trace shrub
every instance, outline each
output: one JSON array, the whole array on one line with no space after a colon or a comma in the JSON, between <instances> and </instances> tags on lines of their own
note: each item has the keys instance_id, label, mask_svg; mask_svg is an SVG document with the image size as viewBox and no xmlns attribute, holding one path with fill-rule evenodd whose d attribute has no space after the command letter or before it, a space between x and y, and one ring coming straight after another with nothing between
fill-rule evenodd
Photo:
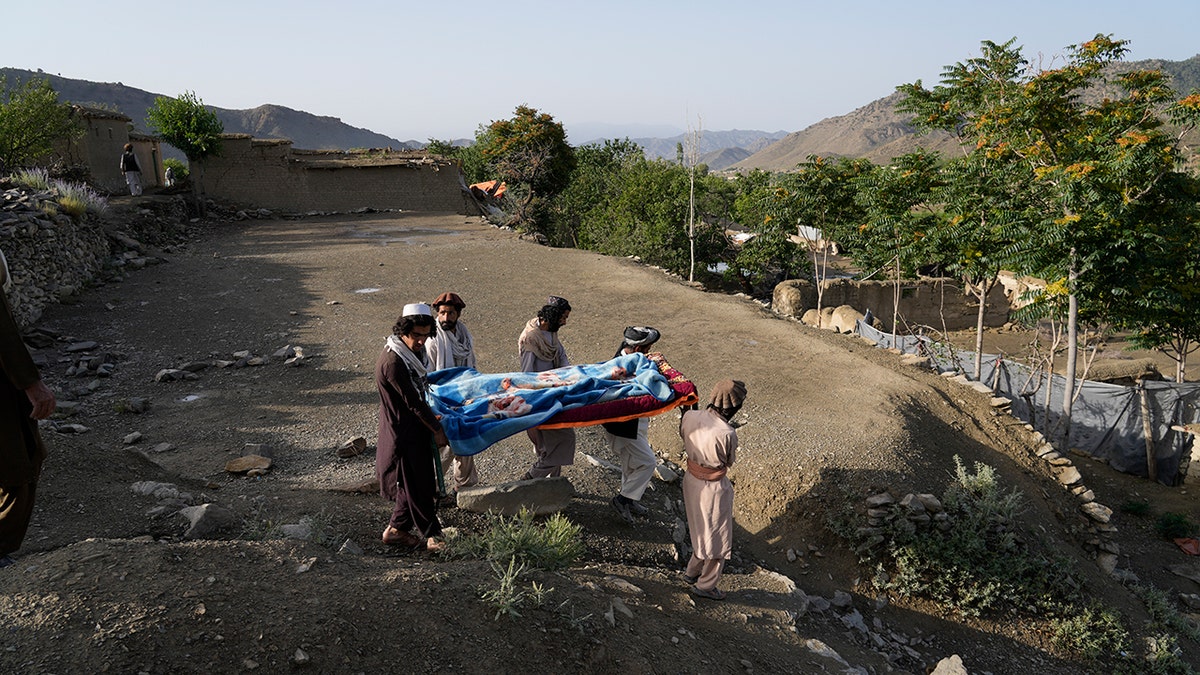
<instances>
[{"instance_id":1,"label":"shrub","mask_svg":"<svg viewBox=\"0 0 1200 675\"><path fill-rule=\"evenodd\" d=\"M1053 641L1056 646L1088 659L1098 659L1104 656L1119 655L1128 648L1129 635L1122 624L1119 612L1096 605L1092 605L1073 615L1053 622Z\"/></svg>"},{"instance_id":2,"label":"shrub","mask_svg":"<svg viewBox=\"0 0 1200 675\"><path fill-rule=\"evenodd\" d=\"M80 219L87 213L87 203L74 196L63 196L58 200L62 211L76 220Z\"/></svg>"},{"instance_id":3,"label":"shrub","mask_svg":"<svg viewBox=\"0 0 1200 675\"><path fill-rule=\"evenodd\" d=\"M553 515L540 524L535 522L533 513L523 508L521 513L514 517L492 516L489 530L478 534L465 535L456 542L455 549L464 555L502 563L515 559L519 563L543 569L556 569L570 565L577 560L583 551L581 528L560 514Z\"/></svg>"},{"instance_id":4,"label":"shrub","mask_svg":"<svg viewBox=\"0 0 1200 675\"><path fill-rule=\"evenodd\" d=\"M948 487L942 500L947 518L944 525L919 529L901 513L902 507L893 504L896 517L890 519L884 529L884 546L874 548L880 569L873 580L876 587L903 595L927 597L971 616L1003 609L1032 613L1055 611L1079 596L1079 587L1064 559L1042 552L1024 540L1016 526L1016 517L1021 513L1023 496L1017 491L1003 492L991 467L976 463L972 474L956 456L956 481Z\"/></svg>"},{"instance_id":5,"label":"shrub","mask_svg":"<svg viewBox=\"0 0 1200 675\"><path fill-rule=\"evenodd\" d=\"M48 171L42 168L20 169L11 175L17 185L25 188L40 191L46 191L50 189L50 180Z\"/></svg>"},{"instance_id":6,"label":"shrub","mask_svg":"<svg viewBox=\"0 0 1200 675\"><path fill-rule=\"evenodd\" d=\"M59 203L65 212L77 218L82 216L84 212L99 214L104 212L107 208L107 200L88 185L80 183L58 180L53 180L49 186L60 194ZM72 206L68 207L68 201Z\"/></svg>"},{"instance_id":7,"label":"shrub","mask_svg":"<svg viewBox=\"0 0 1200 675\"><path fill-rule=\"evenodd\" d=\"M1185 538L1195 536L1198 530L1197 525L1186 515L1168 512L1159 517L1155 524L1155 531L1161 538L1168 539Z\"/></svg>"}]
</instances>

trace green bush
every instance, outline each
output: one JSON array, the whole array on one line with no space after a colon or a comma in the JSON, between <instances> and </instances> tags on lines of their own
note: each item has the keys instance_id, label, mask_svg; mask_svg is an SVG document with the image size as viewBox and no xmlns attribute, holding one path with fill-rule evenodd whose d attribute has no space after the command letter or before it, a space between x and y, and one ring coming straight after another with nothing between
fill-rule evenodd
<instances>
[{"instance_id":1,"label":"green bush","mask_svg":"<svg viewBox=\"0 0 1200 675\"><path fill-rule=\"evenodd\" d=\"M894 516L884 528L884 544L872 549L880 570L873 580L877 588L903 595L929 598L970 616L1004 609L1028 614L1056 611L1079 596L1079 583L1070 573L1067 561L1038 549L1021 537L1016 518L1021 513L1023 497L1018 491L1003 492L991 467L976 463L972 474L956 456L956 481L947 488L942 499L947 518L943 526L918 529L897 504L892 506Z\"/></svg>"},{"instance_id":2,"label":"green bush","mask_svg":"<svg viewBox=\"0 0 1200 675\"><path fill-rule=\"evenodd\" d=\"M16 171L12 174L12 178L18 186L33 190L46 191L50 190L50 178L47 170L40 168L30 168Z\"/></svg>"},{"instance_id":3,"label":"green bush","mask_svg":"<svg viewBox=\"0 0 1200 675\"><path fill-rule=\"evenodd\" d=\"M1158 535L1165 539L1185 538L1195 536L1198 530L1197 525L1186 515L1168 512L1159 517L1155 524L1155 530Z\"/></svg>"},{"instance_id":4,"label":"green bush","mask_svg":"<svg viewBox=\"0 0 1200 675\"><path fill-rule=\"evenodd\" d=\"M1092 605L1071 616L1059 619L1053 622L1053 641L1056 646L1091 660L1107 656L1119 655L1128 648L1129 636L1121 621L1119 613L1114 610L1096 605Z\"/></svg>"},{"instance_id":5,"label":"green bush","mask_svg":"<svg viewBox=\"0 0 1200 675\"><path fill-rule=\"evenodd\" d=\"M536 522L533 513L524 509L515 517L492 516L489 529L481 533L464 535L455 541L455 551L463 555L506 564L514 559L521 564L549 570L565 567L575 562L583 552L581 528L560 514L554 514L541 523Z\"/></svg>"}]
</instances>

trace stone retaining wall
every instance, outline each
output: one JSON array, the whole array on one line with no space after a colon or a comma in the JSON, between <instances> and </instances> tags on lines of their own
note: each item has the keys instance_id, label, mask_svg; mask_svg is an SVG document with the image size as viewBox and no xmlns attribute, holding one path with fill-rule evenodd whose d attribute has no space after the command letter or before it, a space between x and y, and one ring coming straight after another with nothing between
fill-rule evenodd
<instances>
[{"instance_id":1,"label":"stone retaining wall","mask_svg":"<svg viewBox=\"0 0 1200 675\"><path fill-rule=\"evenodd\" d=\"M122 214L120 227L105 224L105 219L89 213L78 221L67 215L58 213L57 194L53 192L38 192L0 185L0 248L7 259L13 284L6 295L19 325L27 329L39 319L46 305L65 299L101 277L119 277L126 266L143 266L149 262L141 250L143 243L164 244L179 238L184 230L186 221L186 207L180 198L145 201L144 206Z\"/></svg>"}]
</instances>

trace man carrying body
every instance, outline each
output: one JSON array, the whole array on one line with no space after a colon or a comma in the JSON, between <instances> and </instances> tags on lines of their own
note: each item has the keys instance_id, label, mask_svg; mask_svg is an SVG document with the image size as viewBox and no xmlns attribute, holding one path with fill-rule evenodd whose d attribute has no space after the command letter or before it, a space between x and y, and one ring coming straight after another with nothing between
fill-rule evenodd
<instances>
[{"instance_id":1,"label":"man carrying body","mask_svg":"<svg viewBox=\"0 0 1200 675\"><path fill-rule=\"evenodd\" d=\"M572 308L568 301L560 297L550 296L537 315L526 324L518 341L520 368L522 372L540 372L568 366L569 362L564 348L558 338L558 330L566 323ZM561 466L573 464L576 441L574 429L533 429L526 431L534 446L536 459L522 479L539 478L561 476Z\"/></svg>"},{"instance_id":2,"label":"man carrying body","mask_svg":"<svg viewBox=\"0 0 1200 675\"><path fill-rule=\"evenodd\" d=\"M439 551L446 546L436 538L443 532L436 514L435 474L436 448L449 444L443 428L425 400L429 363L425 357L424 344L437 331L430 306L421 303L405 305L376 364L375 377L380 400L376 469L379 480L381 496L394 502L393 512L381 538L384 544ZM416 537L410 532L415 527L421 535Z\"/></svg>"},{"instance_id":3,"label":"man carrying body","mask_svg":"<svg viewBox=\"0 0 1200 675\"><path fill-rule=\"evenodd\" d=\"M46 451L39 433L36 420L47 418L57 406L54 394L42 381L36 366L23 342L6 296L0 292L0 568L14 564L10 554L19 549L27 530L33 510L37 482ZM6 290L11 285L6 261L0 253L0 285Z\"/></svg>"},{"instance_id":4,"label":"man carrying body","mask_svg":"<svg viewBox=\"0 0 1200 675\"><path fill-rule=\"evenodd\" d=\"M718 600L724 599L724 593L717 588L725 561L731 556L733 527L733 486L726 475L728 467L735 462L738 440L736 432L729 422L744 403L746 392L745 383L733 380L723 380L715 386L708 406L703 410L689 410L683 414L680 423L680 431L687 457L687 468L683 481L683 495L693 551L684 575L685 580L693 585L693 593L698 596Z\"/></svg>"},{"instance_id":5,"label":"man carrying body","mask_svg":"<svg viewBox=\"0 0 1200 675\"><path fill-rule=\"evenodd\" d=\"M632 523L634 516L647 516L648 510L640 501L653 475L658 462L648 440L649 418L643 417L627 421L604 423L603 427L611 450L620 458L622 475L620 492L610 502L622 519ZM634 353L648 353L661 335L655 328L637 326L625 328L622 341L613 358Z\"/></svg>"},{"instance_id":6,"label":"man carrying body","mask_svg":"<svg viewBox=\"0 0 1200 675\"><path fill-rule=\"evenodd\" d=\"M476 369L476 359L473 347L473 339L465 323L459 319L466 304L457 293L448 292L440 295L431 305L437 319L440 330L425 345L430 364L430 370L439 370L459 366ZM441 448L442 475L448 478L452 475L454 490L473 486L480 482L474 456L455 455L449 445Z\"/></svg>"}]
</instances>

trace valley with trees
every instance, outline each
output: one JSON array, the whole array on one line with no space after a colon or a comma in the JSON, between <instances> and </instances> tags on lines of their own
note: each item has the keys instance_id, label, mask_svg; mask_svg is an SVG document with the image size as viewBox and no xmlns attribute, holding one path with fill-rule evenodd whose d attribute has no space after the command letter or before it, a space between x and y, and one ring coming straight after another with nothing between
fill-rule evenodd
<instances>
[{"instance_id":1,"label":"valley with trees","mask_svg":"<svg viewBox=\"0 0 1200 675\"><path fill-rule=\"evenodd\" d=\"M127 349L121 365L141 379L113 378L111 400L89 399L95 434L54 436L59 455L101 457L99 493L113 505L93 531L77 521L94 517L81 496L94 476L64 457L51 460L48 493L24 578L0 569L0 609L20 619L0 664L13 672L61 672L84 667L146 672L319 668L386 671L396 663L360 632L433 617L443 628L412 629L428 649L407 664L418 671L453 668L673 671L928 672L956 653L972 673L1195 672L1200 660L1200 572L1175 545L1200 534L1200 513L1187 489L1120 474L1070 451L1071 388L1055 428L1025 427L949 381L846 337L785 322L765 309L777 284L798 277L819 283L835 274L890 281L950 277L979 304L973 351L984 352L984 300L1004 272L1045 282L1030 289L1010 322L1029 333L1058 335L1043 366L1075 385L1103 341L1113 336L1169 356L1180 384L1200 343L1200 184L1193 141L1200 118L1200 90L1178 88L1189 72L1124 62L1126 42L1101 34L1069 48L1054 68L1034 68L1015 41L982 43L979 57L948 65L938 84L899 83L893 107L913 131L891 157L811 153L785 168L714 171L697 160L701 128L689 130L672 158L651 155L629 138L573 145L552 113L521 104L510 118L481 123L471 143L431 139L424 151L458 161L467 184L501 180L508 189L481 222L428 214L324 214L312 219L233 223L199 191L206 157L219 153L223 121L193 93L155 99L146 119L159 136L187 156L192 189L183 220L200 217L196 231L161 240L186 280L162 265L83 292L79 306L55 305L46 319L64 336L84 329ZM600 437L583 435L581 460L568 472L579 494L562 519L503 518L450 510L444 517L462 536L445 557L398 555L375 542L376 502L332 487L362 478L366 461L329 461L329 441L370 431L375 404L362 370L390 306L358 290L396 285L432 297L449 285L464 285L472 329L489 345L481 355L498 373L511 368L511 319L527 311L506 282L515 268L532 288L562 289L582 309L571 319L580 358L604 359L619 308L647 307L672 361L705 382L738 368L752 384L742 436L746 458L737 471L738 528L730 601L714 609L677 593L679 487L657 482L653 508L636 532L597 513L613 478ZM66 109L46 82L7 88L0 79L0 154L7 190L54 195L53 175L26 168L72 131ZM212 370L195 406L151 377L168 362L237 350L264 338L316 343L314 365L264 375ZM242 529L194 542L130 495L126 471L213 495L238 514ZM278 472L252 480L203 467L249 439L269 439L291 455ZM528 450L514 441L481 457L482 469L499 481L515 476ZM113 196L113 209L89 208L72 217L122 231L139 208ZM133 425L197 453L131 451L120 440ZM652 439L663 461L678 461L674 418L655 421ZM521 643L526 631L553 637L555 645L500 658L496 648ZM1047 440L1088 485L1064 480L1042 460ZM162 403L136 423L121 402L153 393ZM53 636L85 641L102 661L56 651ZM307 539L285 537L279 527L308 518ZM374 230L404 234L421 246L378 242ZM457 651L436 646L447 639L480 644ZM214 309L212 324L199 325L198 305ZM882 331L939 330L893 322ZM1109 553L1120 567L1102 571L1096 560ZM257 566L262 575L236 571L239 558ZM694 644L699 664L673 651ZM1079 505L1092 490L1109 505Z\"/></svg>"}]
</instances>

